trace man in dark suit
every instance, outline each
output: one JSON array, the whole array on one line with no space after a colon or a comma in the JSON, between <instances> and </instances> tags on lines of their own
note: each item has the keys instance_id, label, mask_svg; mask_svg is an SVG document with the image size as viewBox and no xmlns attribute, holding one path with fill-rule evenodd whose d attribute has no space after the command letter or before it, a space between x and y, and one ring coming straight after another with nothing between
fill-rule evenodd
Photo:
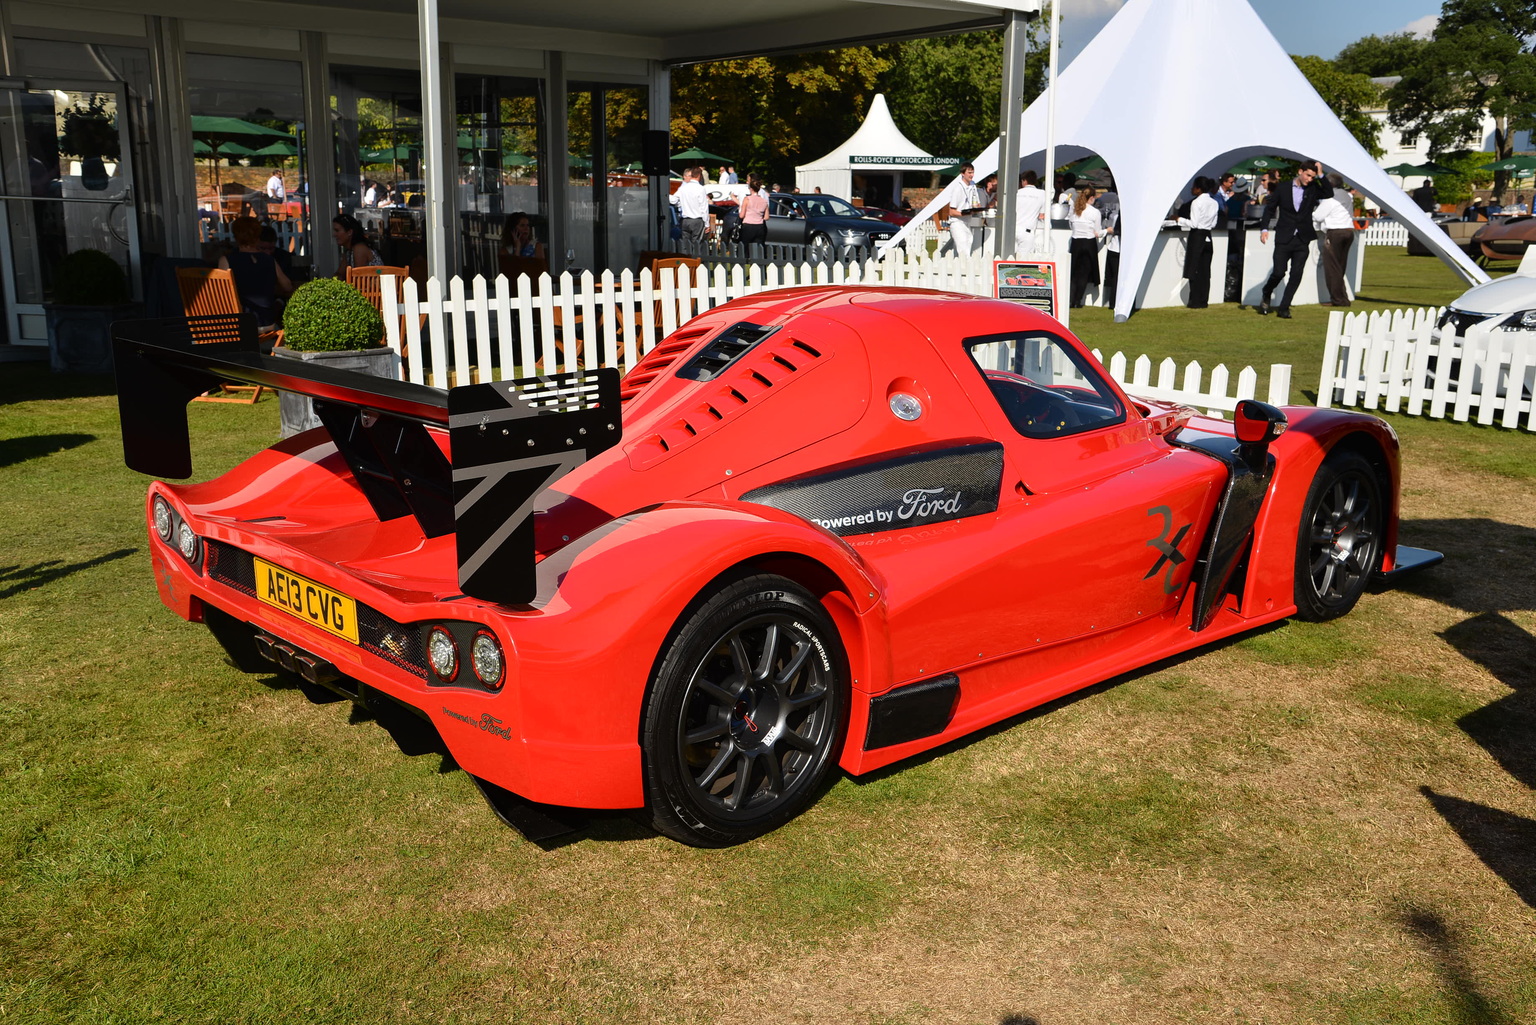
<instances>
[{"instance_id":1,"label":"man in dark suit","mask_svg":"<svg viewBox=\"0 0 1536 1025\"><path fill-rule=\"evenodd\" d=\"M1331 190L1318 180L1319 165L1308 160L1299 168L1291 182L1277 184L1266 197L1261 220L1261 243L1267 243L1271 224L1274 223L1275 247L1272 272L1264 286L1258 313L1266 316L1271 310L1271 299L1282 278L1287 278L1285 290L1277 311L1279 318L1291 318L1291 302L1300 284L1314 236L1313 213L1318 203L1331 195Z\"/></svg>"}]
</instances>

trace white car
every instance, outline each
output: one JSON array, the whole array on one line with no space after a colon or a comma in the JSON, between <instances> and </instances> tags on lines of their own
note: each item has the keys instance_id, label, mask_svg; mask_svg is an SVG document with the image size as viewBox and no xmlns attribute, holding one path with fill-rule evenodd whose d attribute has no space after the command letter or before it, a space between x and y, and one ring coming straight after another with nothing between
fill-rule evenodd
<instances>
[{"instance_id":1,"label":"white car","mask_svg":"<svg viewBox=\"0 0 1536 1025\"><path fill-rule=\"evenodd\" d=\"M1438 320L1432 338L1436 343L1447 337L1464 338L1470 328L1478 324L1505 335L1501 340L1506 350L1523 343L1527 352L1522 394L1527 396L1536 391L1536 245L1527 250L1517 272L1473 287L1448 305ZM1499 396L1505 396L1508 387L1506 366L1500 373L1496 391ZM1461 361L1457 359L1452 363L1454 377ZM1474 374L1473 388L1482 387Z\"/></svg>"},{"instance_id":2,"label":"white car","mask_svg":"<svg viewBox=\"0 0 1536 1025\"><path fill-rule=\"evenodd\" d=\"M1508 331L1532 332L1531 338L1536 338L1536 247L1531 247L1516 272L1473 287L1448 305L1438 321L1435 334L1436 340L1450 326L1455 336L1464 336L1470 325L1481 324Z\"/></svg>"}]
</instances>

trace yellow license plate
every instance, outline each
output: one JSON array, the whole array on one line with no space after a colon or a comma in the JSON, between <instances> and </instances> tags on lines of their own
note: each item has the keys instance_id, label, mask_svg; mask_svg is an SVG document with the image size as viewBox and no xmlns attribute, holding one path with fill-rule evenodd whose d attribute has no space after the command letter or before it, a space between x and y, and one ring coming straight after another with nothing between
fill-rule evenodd
<instances>
[{"instance_id":1,"label":"yellow license plate","mask_svg":"<svg viewBox=\"0 0 1536 1025\"><path fill-rule=\"evenodd\" d=\"M255 557L256 594L260 600L355 644L359 642L355 600L304 577L290 572Z\"/></svg>"}]
</instances>

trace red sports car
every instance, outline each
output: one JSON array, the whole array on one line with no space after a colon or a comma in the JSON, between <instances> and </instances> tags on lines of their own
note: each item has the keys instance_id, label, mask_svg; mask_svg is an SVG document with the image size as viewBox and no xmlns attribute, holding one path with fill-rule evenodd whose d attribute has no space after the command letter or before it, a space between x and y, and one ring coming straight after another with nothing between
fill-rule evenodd
<instances>
[{"instance_id":1,"label":"red sports car","mask_svg":"<svg viewBox=\"0 0 1536 1025\"><path fill-rule=\"evenodd\" d=\"M655 348L621 380L611 369L439 390L257 355L253 340L193 346L187 321L118 324L117 362L127 464L159 478L191 476L185 402L217 380L247 381L308 394L325 426L282 442L205 484L152 483L147 500L152 561L162 600L183 619L207 624L242 669L285 672L365 702L396 701L426 718L503 818L535 837L558 832L567 809L638 809L661 833L702 847L736 844L779 826L811 803L831 771L865 774L1106 678L1289 615L1321 620L1347 613L1367 586L1440 557L1397 545L1399 449L1391 428L1369 415L1243 402L1232 423L1129 397L1056 320L1011 302L917 290L810 287L754 295L701 314Z\"/></svg>"}]
</instances>

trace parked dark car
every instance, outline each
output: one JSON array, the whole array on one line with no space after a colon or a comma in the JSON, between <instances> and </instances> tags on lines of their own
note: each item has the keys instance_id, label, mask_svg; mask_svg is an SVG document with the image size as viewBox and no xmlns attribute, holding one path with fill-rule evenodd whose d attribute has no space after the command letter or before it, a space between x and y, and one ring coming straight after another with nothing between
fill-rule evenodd
<instances>
[{"instance_id":1,"label":"parked dark car","mask_svg":"<svg viewBox=\"0 0 1536 1025\"><path fill-rule=\"evenodd\" d=\"M826 195L773 193L770 198L766 240L770 243L806 245L828 257L845 257L860 249L868 249L885 241L896 233L897 227L885 221L866 216L849 202L840 198Z\"/></svg>"}]
</instances>

